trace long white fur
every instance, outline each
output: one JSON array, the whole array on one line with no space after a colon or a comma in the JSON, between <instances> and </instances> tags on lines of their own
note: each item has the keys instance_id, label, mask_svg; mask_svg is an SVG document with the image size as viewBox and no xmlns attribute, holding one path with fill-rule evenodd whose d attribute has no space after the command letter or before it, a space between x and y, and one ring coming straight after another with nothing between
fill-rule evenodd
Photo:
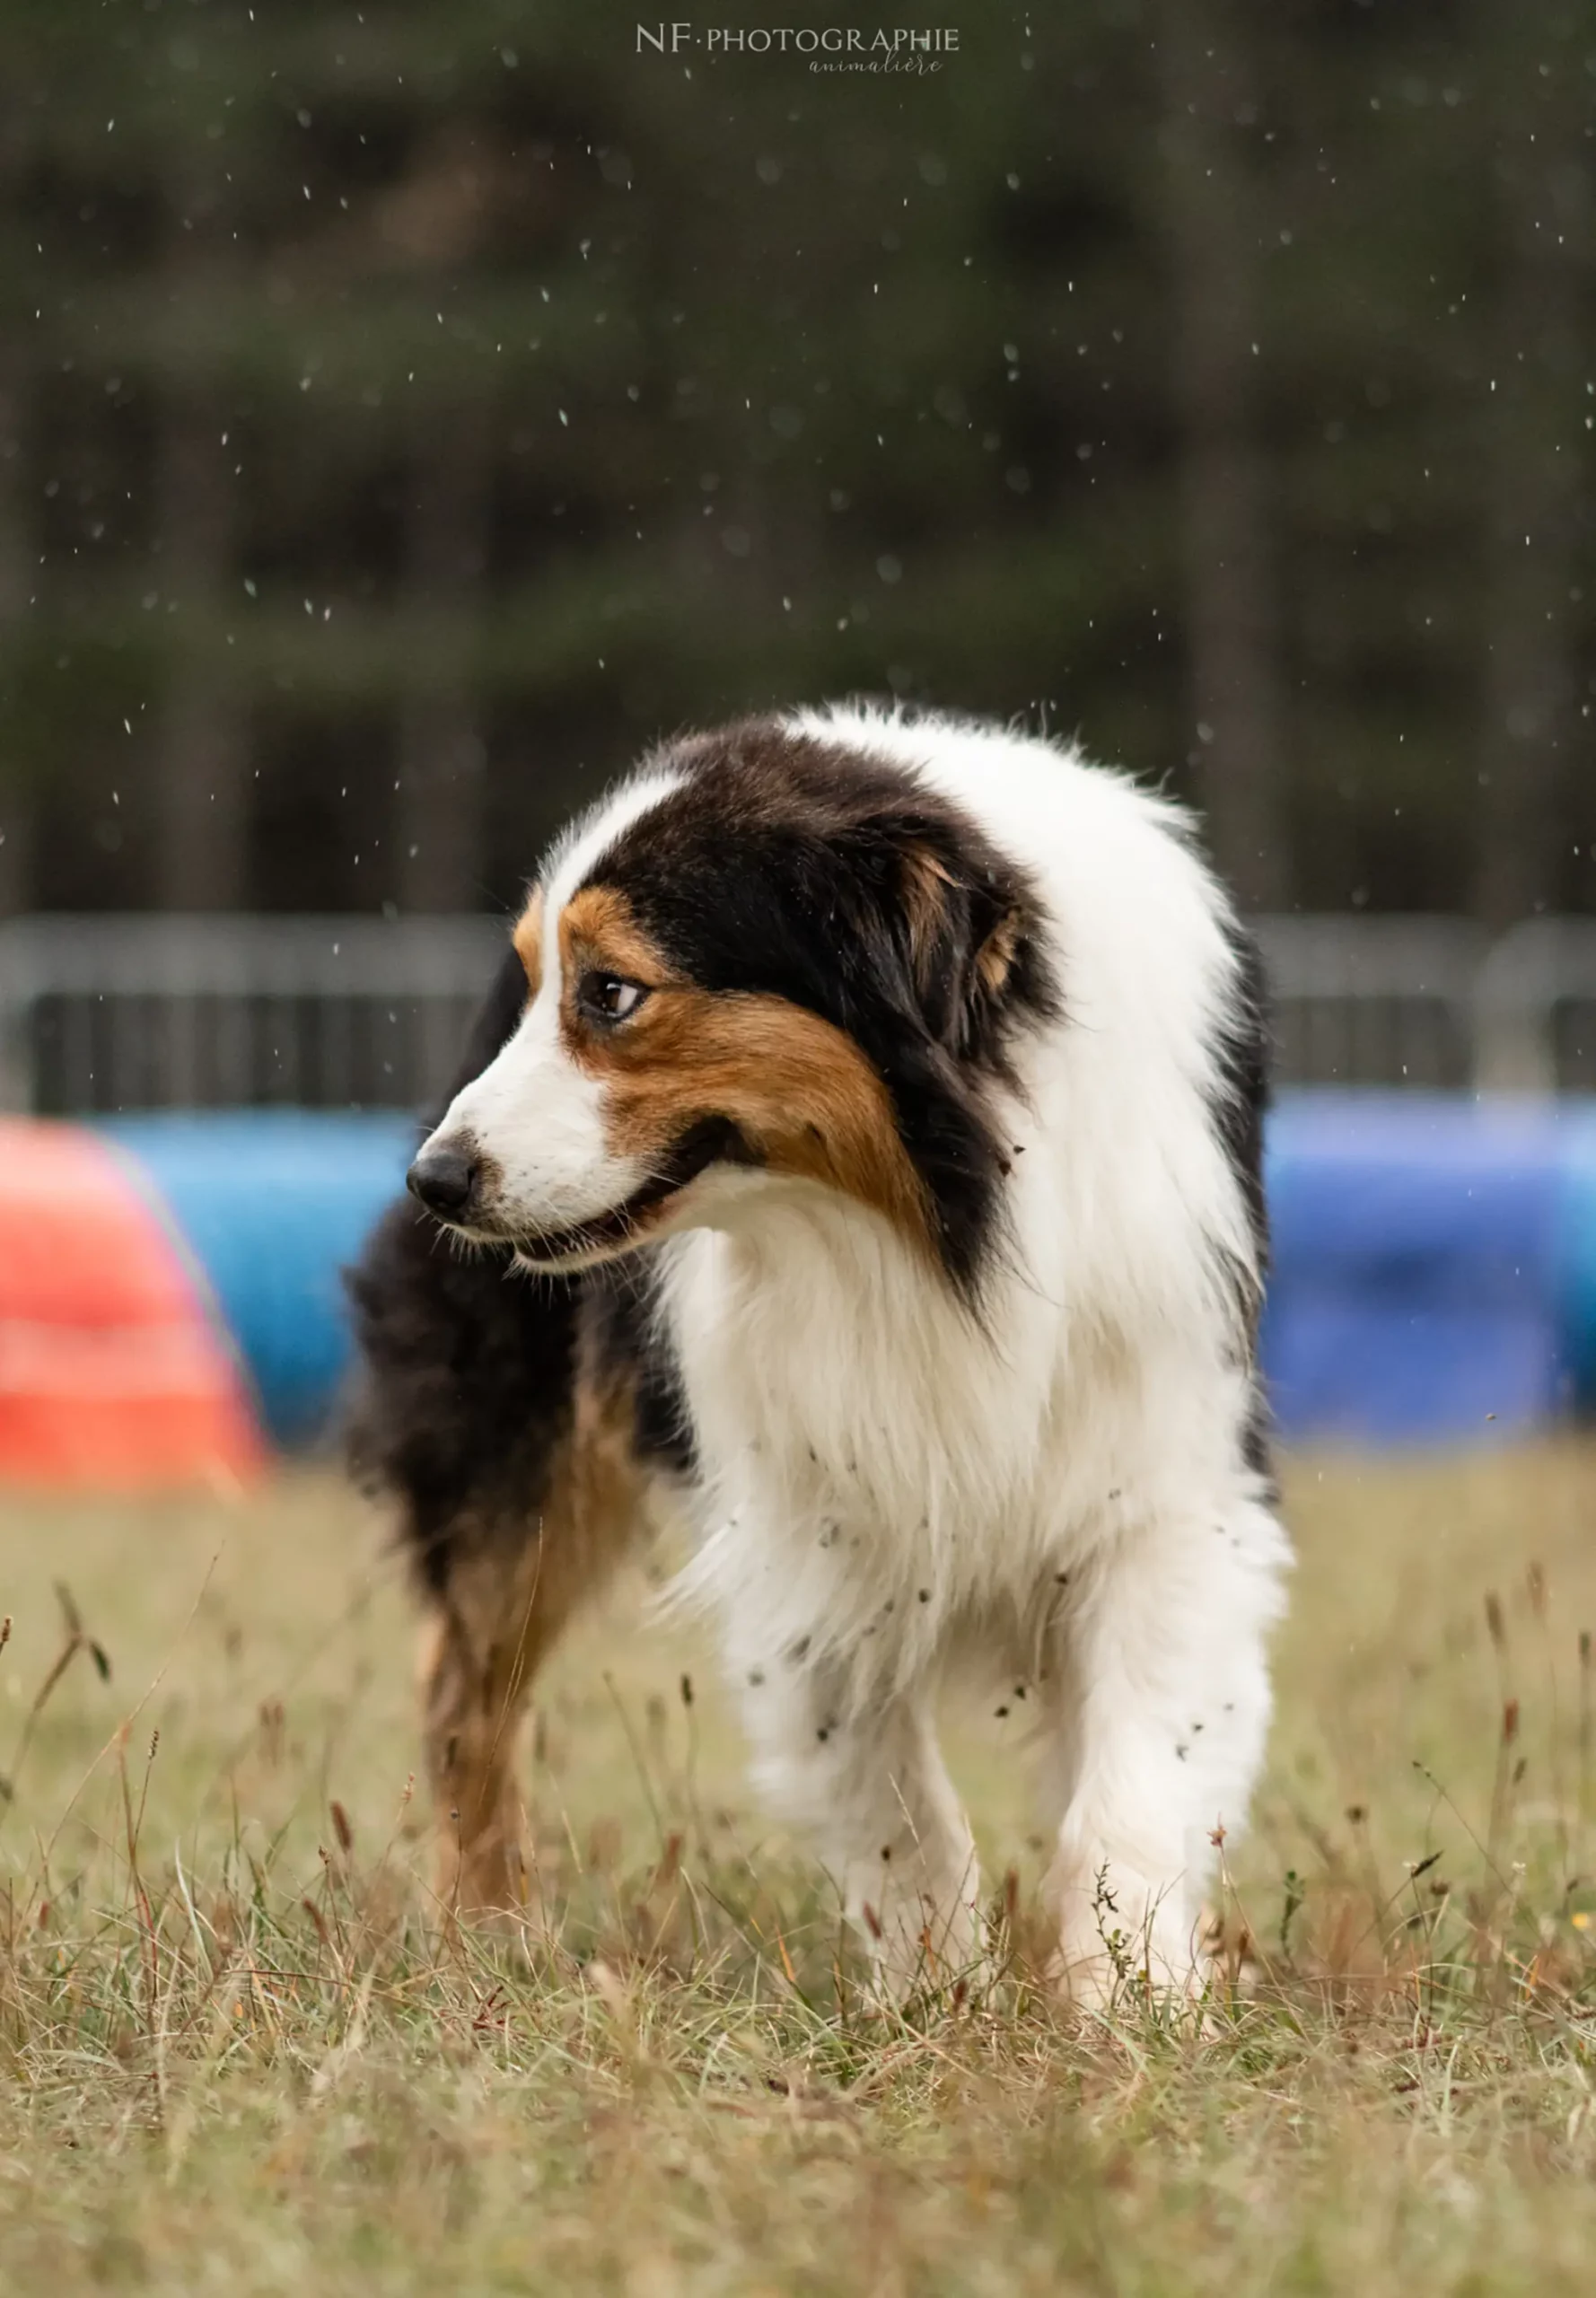
<instances>
[{"instance_id":1,"label":"long white fur","mask_svg":"<svg viewBox=\"0 0 1596 2298\"><path fill-rule=\"evenodd\" d=\"M878 1215L822 1187L741 1170L709 1172L687 1193L662 1252L663 1313L683 1376L700 1456L699 1544L680 1592L715 1608L767 1791L816 1833L889 1982L899 1987L977 1962L983 1937L972 1842L936 1748L931 1711L949 1676L979 1674L996 1702L1030 1720L1057 1814L1061 1970L1077 1997L1099 2000L1127 1968L1184 1986L1197 1965L1196 1927L1219 1835L1243 1823L1270 1712L1266 1646L1289 1549L1265 1489L1242 1459L1248 1397L1232 1272L1256 1261L1243 1196L1215 1131L1215 1048L1239 997L1224 902L1177 808L1057 744L979 724L843 708L794 716L792 729L912 767L1029 868L1042 897L1065 1013L1014 1047L1019 1089L1007 1098L1009 1249L992 1275L978 1320ZM539 1017L557 989L557 908L619 827L654 802L635 784L583 825L549 880L546 983L520 1035L449 1115L518 1177L519 1213L553 1224L618 1180L583 1156L589 1088Z\"/></svg>"}]
</instances>

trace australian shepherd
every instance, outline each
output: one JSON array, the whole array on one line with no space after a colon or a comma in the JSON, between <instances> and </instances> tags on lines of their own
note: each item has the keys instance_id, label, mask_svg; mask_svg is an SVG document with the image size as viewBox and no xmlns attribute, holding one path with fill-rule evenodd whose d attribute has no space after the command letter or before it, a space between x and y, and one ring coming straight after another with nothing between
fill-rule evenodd
<instances>
[{"instance_id":1,"label":"australian shepherd","mask_svg":"<svg viewBox=\"0 0 1596 2298\"><path fill-rule=\"evenodd\" d=\"M364 1370L355 1456L396 1496L429 1618L425 1732L455 1908L528 1903L514 1729L539 1666L568 1618L671 1502L684 1504L695 1544L678 1595L713 1609L764 1789L811 1833L889 1987L978 1966L985 1943L973 1838L940 1756L933 1713L943 1684L977 1672L999 1708L1027 1718L1054 1811L1060 1979L1078 1999L1099 1999L1127 1965L1178 1987L1197 1969L1197 1920L1216 1842L1243 1820L1270 1712L1266 1649L1288 1548L1273 1502L1254 1351L1267 1241L1259 1171L1265 1044L1250 950L1179 809L1059 744L978 722L845 706L748 721L667 742L559 840L531 890L455 1090L352 1279Z\"/></svg>"}]
</instances>

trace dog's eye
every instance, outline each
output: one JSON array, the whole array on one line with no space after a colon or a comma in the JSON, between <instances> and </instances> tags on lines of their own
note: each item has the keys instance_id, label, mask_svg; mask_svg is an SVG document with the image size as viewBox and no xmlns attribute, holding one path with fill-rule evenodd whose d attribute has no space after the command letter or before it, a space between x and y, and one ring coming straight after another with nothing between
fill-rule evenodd
<instances>
[{"instance_id":1,"label":"dog's eye","mask_svg":"<svg viewBox=\"0 0 1596 2298\"><path fill-rule=\"evenodd\" d=\"M618 1022L635 1013L649 993L643 986L622 978L592 971L583 978L579 991L579 1003L592 1017L606 1022Z\"/></svg>"}]
</instances>

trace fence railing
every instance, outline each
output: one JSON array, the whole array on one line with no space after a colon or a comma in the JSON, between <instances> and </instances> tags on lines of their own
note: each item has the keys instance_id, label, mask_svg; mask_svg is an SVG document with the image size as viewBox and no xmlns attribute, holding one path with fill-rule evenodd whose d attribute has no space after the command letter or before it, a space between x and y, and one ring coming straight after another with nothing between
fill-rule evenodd
<instances>
[{"instance_id":1,"label":"fence railing","mask_svg":"<svg viewBox=\"0 0 1596 2298\"><path fill-rule=\"evenodd\" d=\"M503 922L478 917L412 917L144 915L31 916L0 925L0 1105L53 1114L175 1106L417 1107L445 1087L505 941Z\"/></svg>"},{"instance_id":2,"label":"fence railing","mask_svg":"<svg viewBox=\"0 0 1596 2298\"><path fill-rule=\"evenodd\" d=\"M1256 922L1267 978L1277 1074L1283 1082L1463 1086L1477 1074L1476 987L1490 943L1483 930L1465 920L1442 917L1273 916Z\"/></svg>"},{"instance_id":3,"label":"fence railing","mask_svg":"<svg viewBox=\"0 0 1596 2298\"><path fill-rule=\"evenodd\" d=\"M33 916L0 925L0 1107L76 1115L138 1108L268 1104L409 1109L424 1103L448 1083L474 1011L504 945L504 921L478 917L408 918L146 915ZM1269 981L1281 1083L1464 1086L1532 1091L1596 1089L1596 918L1532 919L1495 941L1469 922L1445 917L1270 916L1258 922Z\"/></svg>"},{"instance_id":4,"label":"fence railing","mask_svg":"<svg viewBox=\"0 0 1596 2298\"><path fill-rule=\"evenodd\" d=\"M1278 916L1257 921L1269 982L1281 1082L1474 1086L1483 1090L1546 1092L1596 1089L1596 918L1558 917L1528 920L1495 940L1469 921L1439 917Z\"/></svg>"},{"instance_id":5,"label":"fence railing","mask_svg":"<svg viewBox=\"0 0 1596 2298\"><path fill-rule=\"evenodd\" d=\"M1489 951L1477 978L1475 1003L1477 1074L1482 1083L1501 1090L1596 1090L1596 919L1549 916L1526 922L1505 935Z\"/></svg>"}]
</instances>

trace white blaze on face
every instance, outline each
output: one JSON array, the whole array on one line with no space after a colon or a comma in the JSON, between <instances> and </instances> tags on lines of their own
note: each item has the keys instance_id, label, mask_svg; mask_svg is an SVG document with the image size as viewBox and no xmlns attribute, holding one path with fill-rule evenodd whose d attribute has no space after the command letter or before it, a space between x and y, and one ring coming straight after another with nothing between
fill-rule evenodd
<instances>
[{"instance_id":1,"label":"white blaze on face","mask_svg":"<svg viewBox=\"0 0 1596 2298\"><path fill-rule=\"evenodd\" d=\"M626 1202L648 1177L641 1160L612 1154L605 1135L601 1088L575 1065L559 1033L557 978L548 981L517 1030L487 1069L458 1094L425 1148L456 1147L487 1166L472 1211L472 1227L524 1240L593 1219Z\"/></svg>"},{"instance_id":2,"label":"white blaze on face","mask_svg":"<svg viewBox=\"0 0 1596 2298\"><path fill-rule=\"evenodd\" d=\"M552 861L545 880L541 978L539 994L513 1034L483 1074L461 1090L420 1153L449 1146L482 1161L487 1167L469 1217L472 1229L531 1243L539 1232L565 1229L598 1218L625 1204L651 1177L644 1159L613 1153L605 1133L602 1088L575 1064L561 1035L560 914L607 846L632 821L674 788L678 776L656 775L638 778L573 830Z\"/></svg>"}]
</instances>

